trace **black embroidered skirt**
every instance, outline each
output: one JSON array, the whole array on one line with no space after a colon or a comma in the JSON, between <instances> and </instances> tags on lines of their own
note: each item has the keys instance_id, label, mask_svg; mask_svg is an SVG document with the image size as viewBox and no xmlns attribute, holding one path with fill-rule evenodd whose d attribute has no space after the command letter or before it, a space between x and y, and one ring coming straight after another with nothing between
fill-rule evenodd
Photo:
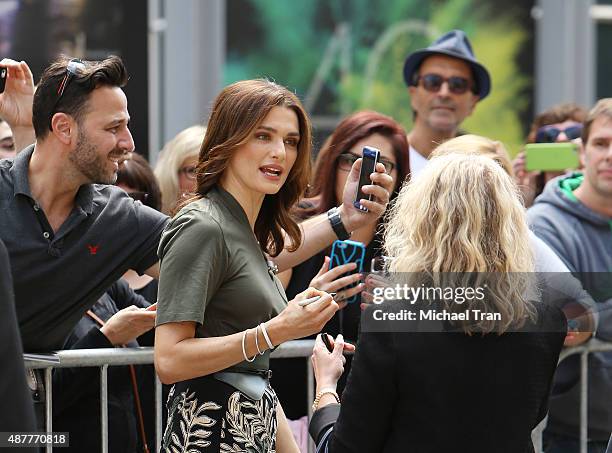
<instances>
[{"instance_id":1,"label":"black embroidered skirt","mask_svg":"<svg viewBox=\"0 0 612 453\"><path fill-rule=\"evenodd\" d=\"M251 399L233 387L210 376L206 376L176 383L172 388L167 401L168 418L162 441L161 451L165 453L271 453L275 452L277 424L276 409L279 400L269 383L260 401Z\"/></svg>"}]
</instances>

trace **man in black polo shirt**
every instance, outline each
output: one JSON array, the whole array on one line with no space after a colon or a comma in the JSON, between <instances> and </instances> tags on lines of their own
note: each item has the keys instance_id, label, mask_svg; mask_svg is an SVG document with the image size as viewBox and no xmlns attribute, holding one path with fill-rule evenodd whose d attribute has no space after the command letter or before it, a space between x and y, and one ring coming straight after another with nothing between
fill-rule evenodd
<instances>
[{"instance_id":1,"label":"man in black polo shirt","mask_svg":"<svg viewBox=\"0 0 612 453\"><path fill-rule=\"evenodd\" d=\"M118 57L110 57L100 62L60 59L46 68L34 96L31 116L37 143L21 151L14 160L0 160L0 237L7 245L13 273L17 315L25 352L58 349L82 316L115 280L130 268L157 278L158 268L156 250L167 217L133 200L114 185L119 165L133 151L134 145L128 126L129 118L126 97L122 90L128 79L126 69ZM19 104L12 96L31 97L31 81L17 85L28 65L5 60L1 63L8 67L7 91L0 96L0 108L4 111ZM14 112L14 119L25 113Z\"/></svg>"},{"instance_id":2,"label":"man in black polo shirt","mask_svg":"<svg viewBox=\"0 0 612 453\"><path fill-rule=\"evenodd\" d=\"M12 161L0 161L0 239L4 239L11 255L20 328L25 351L58 349L82 315L128 267L157 277L158 267L155 251L166 217L136 203L116 188L91 183L113 183L116 177L117 163L133 150L133 142L127 126L129 118L126 98L120 88L128 81L125 69L118 58L112 57L98 63L60 60L49 67L42 76L32 103L34 90L33 77L26 63L3 58L0 65L9 68L5 92L0 95L0 113L9 123L14 133L16 149L22 149L36 139L36 146L27 147ZM359 168L355 164L347 179L342 205L302 223L303 239L301 246L294 252L283 251L275 260L280 270L293 267L328 246L338 237L345 239L351 231L376 223L386 208L394 181L388 174L378 172L372 179L372 185L363 187L373 198L373 205L366 214L352 204L359 180Z\"/></svg>"}]
</instances>

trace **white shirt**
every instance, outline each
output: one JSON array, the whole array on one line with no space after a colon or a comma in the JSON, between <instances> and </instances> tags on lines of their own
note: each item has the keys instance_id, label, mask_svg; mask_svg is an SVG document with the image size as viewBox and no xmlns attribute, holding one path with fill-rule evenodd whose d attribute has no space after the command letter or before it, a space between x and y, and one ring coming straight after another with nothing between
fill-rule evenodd
<instances>
[{"instance_id":1,"label":"white shirt","mask_svg":"<svg viewBox=\"0 0 612 453\"><path fill-rule=\"evenodd\" d=\"M412 178L416 177L426 166L428 163L428 159L424 157L414 148L411 145L409 148L409 161L411 177Z\"/></svg>"}]
</instances>

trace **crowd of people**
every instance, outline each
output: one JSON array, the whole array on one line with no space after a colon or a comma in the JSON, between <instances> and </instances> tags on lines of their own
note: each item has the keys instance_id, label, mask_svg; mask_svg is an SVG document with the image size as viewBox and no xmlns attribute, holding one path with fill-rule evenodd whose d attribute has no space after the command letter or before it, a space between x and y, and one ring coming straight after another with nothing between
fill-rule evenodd
<instances>
[{"instance_id":1,"label":"crowd of people","mask_svg":"<svg viewBox=\"0 0 612 453\"><path fill-rule=\"evenodd\" d=\"M535 118L525 143L572 143L580 153L576 168L535 170L529 167L529 152L520 152L512 162L502 142L461 132L461 124L493 90L489 71L478 61L464 32L454 29L406 58L403 71L413 117L413 130L405 131L397 120L373 111L359 111L345 117L321 146L313 166L312 129L308 114L293 91L265 79L236 82L222 89L205 124L187 127L163 147L154 170L135 147L129 128L128 100L122 90L129 78L121 58L112 56L98 62L60 57L46 69L36 87L27 63L6 59L0 62L9 72L0 101L0 296L3 374L0 391L9 411L0 413L0 431L45 431L43 374L24 370L21 353L90 348L154 346L155 370L164 385L163 452L300 452L289 421L306 415L307 385L303 360L270 361L270 352L285 341L316 337L312 360L317 387L309 429L319 451L534 452L530 432L548 415L543 444L545 453L579 452L579 362L575 356L556 365L562 348L581 345L593 338L612 341L612 297L608 277L612 267L612 99L602 99L589 111L574 104L555 105ZM109 374L109 450L113 452L154 451L153 367L115 367ZM436 332L370 328L376 316L415 312L416 305L398 297L372 304L372 292L397 281L434 285L440 275L476 282L485 277L490 293L475 305L450 298L438 308L459 317L445 320ZM100 451L99 373L93 368L57 369L53 376L53 428L71 433L69 452ZM605 452L612 428L612 353L598 352L589 357L588 452ZM349 239L363 244L366 268L357 273L355 262L330 268L331 244ZM360 177L363 147L377 148L379 159L363 187ZM381 258L385 264L381 279L365 278L371 262ZM490 316L471 321L463 316L473 308ZM365 199L354 199L360 186Z\"/></svg>"}]
</instances>

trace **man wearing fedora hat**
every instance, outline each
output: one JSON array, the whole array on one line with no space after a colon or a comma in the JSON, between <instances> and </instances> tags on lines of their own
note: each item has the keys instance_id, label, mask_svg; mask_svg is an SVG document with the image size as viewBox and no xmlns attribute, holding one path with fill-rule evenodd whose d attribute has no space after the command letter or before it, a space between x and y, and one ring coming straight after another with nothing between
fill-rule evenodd
<instances>
[{"instance_id":1,"label":"man wearing fedora hat","mask_svg":"<svg viewBox=\"0 0 612 453\"><path fill-rule=\"evenodd\" d=\"M470 42L462 30L452 30L439 38L427 48L415 51L406 58L403 71L404 79L409 88L411 104L414 114L414 127L408 135L410 146L410 164L412 176L417 175L425 165L430 154L437 145L455 136L463 120L471 114L477 103L489 94L491 87L490 75L485 67L476 60Z\"/></svg>"}]
</instances>

